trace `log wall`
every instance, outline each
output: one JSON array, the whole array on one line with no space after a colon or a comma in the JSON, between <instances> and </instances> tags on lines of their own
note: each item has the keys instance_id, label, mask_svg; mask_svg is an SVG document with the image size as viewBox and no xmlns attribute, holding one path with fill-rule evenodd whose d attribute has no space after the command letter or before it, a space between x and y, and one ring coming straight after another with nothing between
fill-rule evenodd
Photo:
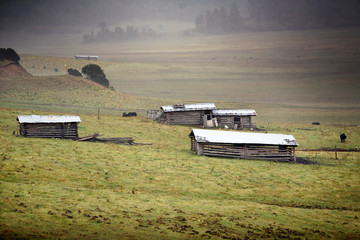
<instances>
[{"instance_id":1,"label":"log wall","mask_svg":"<svg viewBox=\"0 0 360 240\"><path fill-rule=\"evenodd\" d=\"M296 161L295 154L295 147L285 146L259 145L233 144L202 143L197 143L193 137L191 139L191 150L195 152L199 155L214 157L221 157L243 159L269 160L276 161L282 161L287 162Z\"/></svg>"},{"instance_id":2,"label":"log wall","mask_svg":"<svg viewBox=\"0 0 360 240\"><path fill-rule=\"evenodd\" d=\"M251 117L252 116L243 116L239 117L229 116L218 116L217 119L220 128L227 128L224 126L226 126L230 129L241 129L248 128L248 129L256 127L252 124Z\"/></svg>"},{"instance_id":3,"label":"log wall","mask_svg":"<svg viewBox=\"0 0 360 240\"><path fill-rule=\"evenodd\" d=\"M170 112L164 113L165 121L165 122L169 124L186 125L196 125L200 126L202 123L202 121L203 111L184 111L180 112Z\"/></svg>"},{"instance_id":4,"label":"log wall","mask_svg":"<svg viewBox=\"0 0 360 240\"><path fill-rule=\"evenodd\" d=\"M20 134L23 136L28 137L51 138L77 139L78 137L78 132L77 123L24 123L20 124Z\"/></svg>"},{"instance_id":5,"label":"log wall","mask_svg":"<svg viewBox=\"0 0 360 240\"><path fill-rule=\"evenodd\" d=\"M163 111L161 110L148 110L147 113L147 119L151 119L156 121L157 120L162 117L163 113Z\"/></svg>"}]
</instances>

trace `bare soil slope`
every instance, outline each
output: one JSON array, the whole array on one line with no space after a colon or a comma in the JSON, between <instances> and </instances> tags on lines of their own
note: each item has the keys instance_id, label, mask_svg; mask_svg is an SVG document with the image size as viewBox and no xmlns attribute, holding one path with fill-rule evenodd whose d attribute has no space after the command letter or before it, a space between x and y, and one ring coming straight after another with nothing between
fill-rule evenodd
<instances>
[{"instance_id":1,"label":"bare soil slope","mask_svg":"<svg viewBox=\"0 0 360 240\"><path fill-rule=\"evenodd\" d=\"M19 76L25 76L27 77L32 75L26 71L21 65L13 62L2 62L2 63L0 66L0 77Z\"/></svg>"}]
</instances>

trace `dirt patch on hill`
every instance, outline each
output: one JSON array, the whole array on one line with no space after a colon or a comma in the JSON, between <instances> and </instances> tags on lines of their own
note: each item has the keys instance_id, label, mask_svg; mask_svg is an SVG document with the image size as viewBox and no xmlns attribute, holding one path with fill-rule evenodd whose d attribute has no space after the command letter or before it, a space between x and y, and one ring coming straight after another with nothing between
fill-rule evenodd
<instances>
[{"instance_id":1,"label":"dirt patch on hill","mask_svg":"<svg viewBox=\"0 0 360 240\"><path fill-rule=\"evenodd\" d=\"M20 64L13 63L9 63L3 66L0 66L0 77L4 77L19 76L24 76L28 77L29 76L33 76L25 70Z\"/></svg>"}]
</instances>

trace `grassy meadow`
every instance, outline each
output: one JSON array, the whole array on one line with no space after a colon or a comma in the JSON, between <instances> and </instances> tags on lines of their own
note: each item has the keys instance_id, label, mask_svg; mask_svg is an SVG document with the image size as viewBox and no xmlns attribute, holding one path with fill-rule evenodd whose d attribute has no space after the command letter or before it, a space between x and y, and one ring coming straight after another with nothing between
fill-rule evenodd
<instances>
[{"instance_id":1,"label":"grassy meadow","mask_svg":"<svg viewBox=\"0 0 360 240\"><path fill-rule=\"evenodd\" d=\"M29 48L42 54L37 56L25 54L21 56L21 64L32 74L37 77L58 76L66 74L65 66L81 70L86 64L93 63L101 65L114 90L143 99L167 99L161 102L166 104L200 102L215 102L218 107L227 108L254 108L259 112L258 120L264 122L283 122L310 123L316 121L329 124L358 125L360 118L360 88L359 73L360 56L358 45L360 38L360 30L356 28L271 32L252 32L221 36L180 36L176 38L166 37L151 42L139 41L121 43L91 44L82 44L70 38L74 45L65 45L67 38L63 40L56 36L48 47L40 47ZM142 103L119 107L105 99L103 108L132 108L144 115L149 106ZM75 60L73 55L86 53L99 55L101 61ZM90 105L85 102L74 101L73 105ZM160 104L153 104L152 109L158 109ZM11 97L8 101L16 101ZM78 95L87 94L78 92ZM30 51L23 50L26 54ZM45 49L49 55L45 55Z\"/></svg>"},{"instance_id":2,"label":"grassy meadow","mask_svg":"<svg viewBox=\"0 0 360 240\"><path fill-rule=\"evenodd\" d=\"M241 103L279 104L300 106L323 107L359 107L360 97L359 72L360 55L358 44L360 37L360 29L339 29L337 30L322 30L246 33L224 37L218 36L204 38L198 41L180 43L181 40L164 46L156 46L155 50L148 48L137 49L137 56L149 60L140 62L131 61L105 67L115 89L121 89L130 94L140 96L158 96L201 101L219 101ZM162 48L171 49L167 52Z\"/></svg>"},{"instance_id":3,"label":"grassy meadow","mask_svg":"<svg viewBox=\"0 0 360 240\"><path fill-rule=\"evenodd\" d=\"M359 172L360 157L358 152L338 152L338 161L331 152L297 152L297 157L307 157L318 164L309 165L202 157L190 152L190 141L188 137L192 127L160 125L143 117L133 118L124 118L117 116L101 116L80 114L79 136L100 132L106 137L134 137L135 142L153 144L133 146L87 142L75 142L71 140L24 138L11 134L18 129L16 115L33 113L33 111L2 108L0 124L1 150L1 210L0 231L2 238L51 239L209 239L276 239L355 239L360 235ZM268 132L293 134L300 143L299 150L331 147L335 144L345 149L359 147L360 131L358 127L347 127L348 139L347 143L339 143L336 126L317 126L303 131L304 124L269 124ZM37 112L41 114L53 114L48 112Z\"/></svg>"},{"instance_id":4,"label":"grassy meadow","mask_svg":"<svg viewBox=\"0 0 360 240\"><path fill-rule=\"evenodd\" d=\"M306 151L313 149L331 149L358 150L360 146L360 100L359 71L360 55L357 45L360 39L360 29L328 29L322 30L246 33L226 36L194 36L162 39L155 42L134 42L84 45L74 40L74 36L47 36L54 41L30 39L33 47L13 48L22 54L20 64L34 77L0 77L0 238L5 239L360 239L360 152L337 152L337 160L333 151ZM298 157L307 159L314 163L310 165L203 157L191 153L189 135L192 126L171 126L159 124L145 118L146 111L168 104L214 102L218 108L255 109L259 115L254 118L257 128L272 133L292 134L300 144L296 152ZM99 132L106 137L134 137L136 143L151 143L152 145L123 145L55 139L26 138L14 135L19 129L16 116L29 114L75 114L80 116L79 135L83 136ZM66 67L80 69L90 62L101 66L115 91L103 87L84 78L66 76ZM77 60L72 57L76 54L100 55L100 61ZM139 118L122 118L122 112L137 111ZM345 143L341 143L339 137L342 132L348 137ZM318 126L310 124L315 121L322 123Z\"/></svg>"},{"instance_id":5,"label":"grassy meadow","mask_svg":"<svg viewBox=\"0 0 360 240\"><path fill-rule=\"evenodd\" d=\"M206 36L177 36L176 38L166 37L151 41L137 41L121 43L91 44L82 44L74 39L57 36L48 40L48 46L27 48L41 55L35 56L24 54L20 63L34 76L66 74L64 65L81 70L89 61L77 61L72 57L76 54L84 54L99 55L101 62L97 62L104 70L111 84L115 89L132 95L168 98L174 98L182 100L232 102L241 103L280 104L296 106L339 107L359 107L359 74L360 53L358 46L360 39L360 28L341 28L316 30L271 32L248 32L232 35ZM61 57L55 62L43 57L48 55ZM26 54L29 50L19 48ZM46 43L38 39L42 44ZM58 72L53 71L57 68Z\"/></svg>"}]
</instances>

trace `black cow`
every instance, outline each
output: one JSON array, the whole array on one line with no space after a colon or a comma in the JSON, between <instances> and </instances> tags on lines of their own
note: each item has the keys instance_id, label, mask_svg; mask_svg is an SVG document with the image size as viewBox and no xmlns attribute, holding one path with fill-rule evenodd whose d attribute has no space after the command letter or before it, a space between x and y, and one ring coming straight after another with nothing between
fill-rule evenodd
<instances>
[{"instance_id":1,"label":"black cow","mask_svg":"<svg viewBox=\"0 0 360 240\"><path fill-rule=\"evenodd\" d=\"M340 134L340 136L341 142L345 142L345 139L348 137L344 134L346 133L344 133Z\"/></svg>"},{"instance_id":2,"label":"black cow","mask_svg":"<svg viewBox=\"0 0 360 240\"><path fill-rule=\"evenodd\" d=\"M124 111L123 116L124 117L136 117L137 115L137 113L136 112L132 112L126 113Z\"/></svg>"}]
</instances>

